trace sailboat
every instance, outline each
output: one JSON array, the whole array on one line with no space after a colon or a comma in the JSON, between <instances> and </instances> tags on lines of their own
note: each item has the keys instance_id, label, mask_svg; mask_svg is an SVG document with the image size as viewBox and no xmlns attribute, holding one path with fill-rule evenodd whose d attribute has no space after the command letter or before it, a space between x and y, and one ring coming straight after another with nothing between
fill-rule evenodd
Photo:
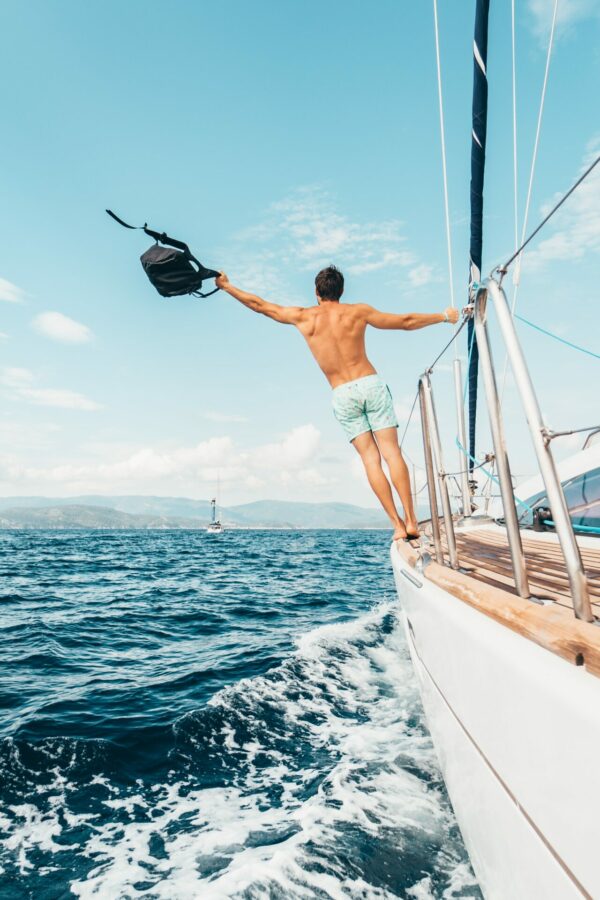
<instances>
[{"instance_id":1,"label":"sailboat","mask_svg":"<svg viewBox=\"0 0 600 900\"><path fill-rule=\"evenodd\" d=\"M210 524L206 527L206 532L210 534L219 534L223 532L224 528L220 520L217 516L217 499L212 497L211 504L211 512L212 512Z\"/></svg>"},{"instance_id":2,"label":"sailboat","mask_svg":"<svg viewBox=\"0 0 600 900\"><path fill-rule=\"evenodd\" d=\"M489 0L476 0L471 195L471 274L467 312L469 364L469 451L467 447L461 365L456 358L457 440L462 457L457 511L451 506L450 479L434 404L434 363L419 378L417 396L431 519L420 526L424 536L418 545L397 541L390 548L405 632L429 725L453 807L484 897L502 900L559 900L600 897L600 868L597 857L600 780L597 776L600 730L600 448L592 427L581 450L557 466L553 452L553 438L571 431L553 431L544 421L503 283L510 264L520 261L524 244L486 279L481 277L483 182L487 104L487 25ZM495 310L494 328L505 348L534 448L539 473L515 490L505 438L500 390L490 344L490 308ZM482 373L493 445L493 463L478 462L474 443L478 371ZM480 510L473 509L472 483L481 474L500 488L500 498ZM443 152L443 119L438 51L438 79Z\"/></svg>"}]
</instances>

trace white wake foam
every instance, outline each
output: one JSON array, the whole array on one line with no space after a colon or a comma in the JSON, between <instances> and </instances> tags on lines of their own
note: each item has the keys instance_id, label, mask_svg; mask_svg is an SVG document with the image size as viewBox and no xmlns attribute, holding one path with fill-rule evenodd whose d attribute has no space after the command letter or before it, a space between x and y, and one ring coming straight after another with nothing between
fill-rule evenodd
<instances>
[{"instance_id":1,"label":"white wake foam","mask_svg":"<svg viewBox=\"0 0 600 900\"><path fill-rule=\"evenodd\" d=\"M214 753L226 752L239 773L225 786L197 788L202 771L174 782L123 794L106 782L105 814L87 822L89 837L78 850L94 862L87 878L70 883L73 894L85 900L144 897L184 900L233 898L380 898L479 897L441 784L430 738L422 727L420 704L395 605L389 602L351 623L324 626L298 639L295 656L264 676L243 680L217 693L209 704L221 725L214 741ZM60 827L57 818L36 824L40 841L57 841ZM20 850L25 860L35 838L30 831ZM69 805L61 786L62 803ZM400 891L403 871L407 880Z\"/></svg>"}]
</instances>

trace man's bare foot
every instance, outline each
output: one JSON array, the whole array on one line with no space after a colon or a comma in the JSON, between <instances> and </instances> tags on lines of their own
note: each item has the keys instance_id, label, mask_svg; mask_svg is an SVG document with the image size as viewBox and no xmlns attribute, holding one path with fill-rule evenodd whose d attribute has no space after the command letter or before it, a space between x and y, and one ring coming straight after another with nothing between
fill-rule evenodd
<instances>
[{"instance_id":1,"label":"man's bare foot","mask_svg":"<svg viewBox=\"0 0 600 900\"><path fill-rule=\"evenodd\" d=\"M415 521L406 520L406 530L409 538L413 539L417 539L420 535L418 523Z\"/></svg>"},{"instance_id":2,"label":"man's bare foot","mask_svg":"<svg viewBox=\"0 0 600 900\"><path fill-rule=\"evenodd\" d=\"M392 539L392 542L399 540L404 540L407 536L407 531L405 527L400 525L395 528Z\"/></svg>"}]
</instances>

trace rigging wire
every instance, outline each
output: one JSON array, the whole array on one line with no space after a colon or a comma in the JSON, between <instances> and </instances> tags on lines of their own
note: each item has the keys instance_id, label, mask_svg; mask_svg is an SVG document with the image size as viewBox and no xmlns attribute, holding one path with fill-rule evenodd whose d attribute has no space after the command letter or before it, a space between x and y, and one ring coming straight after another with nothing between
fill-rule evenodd
<instances>
[{"instance_id":1,"label":"rigging wire","mask_svg":"<svg viewBox=\"0 0 600 900\"><path fill-rule=\"evenodd\" d=\"M558 0L554 0L553 14L546 58L546 62L536 128L536 132L532 157L528 187L521 237L521 244L525 240L531 201L541 130L546 95L549 76L550 65L553 47L558 5ZM517 265L513 274L513 283L515 287L515 293L513 301L513 313L516 303L516 290L519 284L523 245L518 251Z\"/></svg>"},{"instance_id":2,"label":"rigging wire","mask_svg":"<svg viewBox=\"0 0 600 900\"><path fill-rule=\"evenodd\" d=\"M455 308L453 268L450 220L449 208L446 151L442 85L439 34L438 13L437 0L433 0L436 59L440 129L444 201L448 265L448 271L451 307ZM458 350L455 346L455 359L458 358Z\"/></svg>"},{"instance_id":3,"label":"rigging wire","mask_svg":"<svg viewBox=\"0 0 600 900\"><path fill-rule=\"evenodd\" d=\"M495 269L501 276L505 275L509 267L524 249L579 186L591 173L596 166L600 163L600 154L565 194L561 198L517 250L503 265L499 266Z\"/></svg>"},{"instance_id":4,"label":"rigging wire","mask_svg":"<svg viewBox=\"0 0 600 900\"><path fill-rule=\"evenodd\" d=\"M511 0L511 35L512 57L512 101L513 123L513 195L514 217L514 234L515 240L514 244L515 250L518 246L519 241L518 230L518 166L517 143L517 114L516 91L516 49L515 26L515 0Z\"/></svg>"},{"instance_id":5,"label":"rigging wire","mask_svg":"<svg viewBox=\"0 0 600 900\"><path fill-rule=\"evenodd\" d=\"M513 106L513 170L514 192L515 240L515 250L517 254L517 264L513 273L513 293L511 307L512 316L516 309L522 259L521 253L523 248L519 249L518 228L517 183L517 126L516 103L516 53L515 30L515 0L512 0L512 84ZM558 5L558 0L554 0L553 14L546 57L545 71L540 99L534 144L531 163L526 201L521 234L521 245L525 239L530 207L543 117L554 39ZM500 405L503 400L508 369L508 354L505 354L500 393Z\"/></svg>"},{"instance_id":6,"label":"rigging wire","mask_svg":"<svg viewBox=\"0 0 600 900\"><path fill-rule=\"evenodd\" d=\"M554 6L532 157L520 244L518 224L518 175L516 86L515 0L511 0L512 70L513 136L513 192L515 251L506 263L496 269L502 278L507 272L509 266L517 259L517 264L513 273L513 294L511 312L514 317L535 329L579 351L596 358L600 355L581 347L546 330L515 313L523 252L527 246L576 189L592 171L600 161L599 155L569 190L550 211L529 236L525 238L529 215L549 74L557 18L558 0L554 0ZM455 309L451 235L449 209L445 136L437 0L433 0L438 94L446 234L450 296L451 304ZM453 344L468 320L464 318L452 337L425 372L431 373L448 348ZM466 471L469 473L478 468L487 478L491 493L491 483L501 484L498 479L484 467L490 461L493 469L495 459L486 459ZM414 412L419 394L417 389L400 443L402 449ZM474 465L478 461L463 447L457 435L456 444L462 454ZM500 402L504 393L508 362L507 356L504 365ZM514 495L518 505L533 513L533 508ZM577 529L598 534L600 529L579 525ZM470 342L467 366L470 366L474 341L474 332ZM461 471L454 473L445 473L456 481L456 476L463 475ZM455 359L458 359L458 350L455 344ZM591 429L578 429L568 434ZM425 483L416 493L422 493ZM468 384L465 384L464 403ZM549 519L548 525L555 525ZM410 462L415 465L405 452Z\"/></svg>"},{"instance_id":7,"label":"rigging wire","mask_svg":"<svg viewBox=\"0 0 600 900\"><path fill-rule=\"evenodd\" d=\"M453 259L449 207L446 149L441 66L438 9L437 0L433 0L434 26L436 62L440 132L445 220L450 302L452 307L456 308L454 292ZM453 337L445 346L427 371L431 371L446 351L450 345L454 343L458 335L466 323L466 318L459 326L455 326ZM414 413L419 394L417 389L399 446L402 448ZM416 465L404 451L404 454L412 465ZM455 344L455 359L458 359L458 350Z\"/></svg>"}]
</instances>

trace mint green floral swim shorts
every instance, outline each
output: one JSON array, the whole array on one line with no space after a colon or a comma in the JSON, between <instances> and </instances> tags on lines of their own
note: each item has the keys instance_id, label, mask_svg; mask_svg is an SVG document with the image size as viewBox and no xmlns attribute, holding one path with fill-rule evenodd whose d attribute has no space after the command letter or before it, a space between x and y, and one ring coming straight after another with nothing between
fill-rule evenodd
<instances>
[{"instance_id":1,"label":"mint green floral swim shorts","mask_svg":"<svg viewBox=\"0 0 600 900\"><path fill-rule=\"evenodd\" d=\"M370 431L374 432L386 428L398 426L390 391L388 387L378 374L373 374L343 384L333 389L332 402L334 414L343 428L350 442L361 434Z\"/></svg>"}]
</instances>

